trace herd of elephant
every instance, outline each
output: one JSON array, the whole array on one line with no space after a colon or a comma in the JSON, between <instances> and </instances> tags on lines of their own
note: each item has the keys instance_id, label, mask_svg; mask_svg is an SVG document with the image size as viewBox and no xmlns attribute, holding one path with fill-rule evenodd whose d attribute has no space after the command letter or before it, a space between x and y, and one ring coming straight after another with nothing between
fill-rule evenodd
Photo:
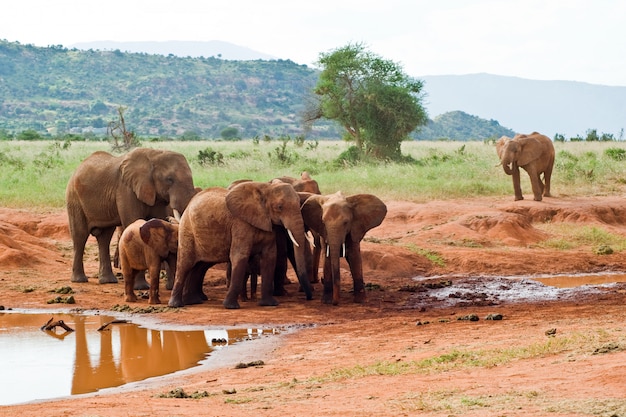
<instances>
[{"instance_id":1,"label":"herd of elephant","mask_svg":"<svg viewBox=\"0 0 626 417\"><path fill-rule=\"evenodd\" d=\"M344 195L340 192L323 196L316 182L305 171L300 178L280 177L264 182L242 180L232 183L228 188L216 187L201 189L194 186L191 168L183 155L173 151L137 148L120 157L101 151L93 153L80 164L68 182L66 193L67 211L74 252L71 282L87 282L83 261L85 246L90 235L96 236L99 252L99 283L118 283L112 268L110 245L116 229L121 228L116 257L124 279L126 302L138 301L133 290L149 288L149 304L160 304L159 291L160 270L165 266L168 273L167 289L172 289L168 305L175 308L208 300L203 291L204 275L210 267L220 263L228 264L228 290L223 302L224 308L240 308L238 300L245 294L248 277L261 275L261 295L257 303L264 306L277 306L276 295L284 295L288 260L292 265L307 300L313 299L311 283L318 282L318 272L323 253L322 302L337 305L340 301L340 258L345 257L352 275L354 302L362 303L366 299L360 244L366 233L381 224L387 213L387 206L373 194ZM534 131L530 135L518 134L514 138L502 137L495 145L505 173L513 177L515 200L522 200L519 167L525 169L530 177L535 201L541 201L543 196L550 196L550 181L555 155L552 140ZM150 283L143 277L147 270Z\"/></svg>"},{"instance_id":2,"label":"herd of elephant","mask_svg":"<svg viewBox=\"0 0 626 417\"><path fill-rule=\"evenodd\" d=\"M177 152L137 147L121 157L100 151L93 153L80 164L69 180L66 191L66 205L74 252L71 282L87 282L83 260L86 243L90 235L96 236L99 252L99 283L118 283L112 267L110 247L116 229L121 228L116 257L122 272L126 302L137 301L135 289L149 287L149 304L159 304L159 281L161 269L165 266L168 272L169 306L176 307L204 302L207 298L203 291L204 275L210 267L220 263L228 264L229 286L223 304L225 308L239 308L239 298L246 290L246 282L251 272L258 272L262 278L259 305L274 306L279 304L275 296L284 294L288 260L292 263L301 289L308 300L313 298L312 282L316 282L323 253L323 303L340 303L340 258L344 256L349 266L353 281L355 302L365 301L360 243L367 231L381 224L387 212L386 204L372 194L344 195L340 192L323 196L316 182L305 171L300 178L280 177L265 182L244 180L233 182L228 188L216 187L201 189L194 186L191 169L185 157ZM147 270L149 283L143 278Z\"/></svg>"}]
</instances>

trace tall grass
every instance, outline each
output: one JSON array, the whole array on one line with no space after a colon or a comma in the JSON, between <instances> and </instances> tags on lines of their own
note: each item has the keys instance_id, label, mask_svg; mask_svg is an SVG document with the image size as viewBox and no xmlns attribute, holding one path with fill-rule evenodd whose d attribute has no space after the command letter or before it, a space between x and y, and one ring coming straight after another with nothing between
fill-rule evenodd
<instances>
[{"instance_id":1,"label":"tall grass","mask_svg":"<svg viewBox=\"0 0 626 417\"><path fill-rule=\"evenodd\" d=\"M199 187L226 186L232 181L244 178L261 181L284 175L297 176L306 169L317 180L323 193L332 193L340 190L346 194L371 193L385 200L404 200L422 202L434 199L452 199L488 196L513 196L511 178L505 175L501 168L493 145L480 142L455 142L415 141L402 143L402 154L411 157L411 162L404 163L354 164L337 162L339 155L350 147L350 143L339 141L305 142L301 144L273 140L256 142L250 141L144 142L143 146L177 151L185 155L192 169L195 183ZM0 141L0 207L37 207L56 208L63 207L65 187L70 176L81 161L96 150L110 151L110 144L106 142L79 142L63 143L47 141L36 142ZM618 195L624 192L626 185L626 160L612 157L620 149L626 148L626 144L614 142L569 142L555 144L557 154L552 184L553 193L557 196ZM525 195L531 194L530 182L526 174L522 172L522 188ZM217 155L208 160L200 155Z\"/></svg>"}]
</instances>

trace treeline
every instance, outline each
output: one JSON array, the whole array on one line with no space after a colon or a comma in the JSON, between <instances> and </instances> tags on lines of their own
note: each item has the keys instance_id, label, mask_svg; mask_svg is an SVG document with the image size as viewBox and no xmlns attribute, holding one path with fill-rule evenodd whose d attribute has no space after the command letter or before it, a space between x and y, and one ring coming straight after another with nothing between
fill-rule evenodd
<instances>
[{"instance_id":1,"label":"treeline","mask_svg":"<svg viewBox=\"0 0 626 417\"><path fill-rule=\"evenodd\" d=\"M273 137L305 135L313 139L340 139L344 129L328 121L317 121L311 130L305 130L300 116L320 73L316 70L287 60L228 61L217 58L187 58L126 52L67 49L62 46L38 47L0 40L0 136L0 140L15 139L30 140L52 138L99 139L106 137L109 124L117 119L118 109L123 108L128 128L142 138L192 140L253 138L268 135ZM492 120L486 120L460 112L451 112L439 116L410 135L414 139L479 140L512 132Z\"/></svg>"}]
</instances>

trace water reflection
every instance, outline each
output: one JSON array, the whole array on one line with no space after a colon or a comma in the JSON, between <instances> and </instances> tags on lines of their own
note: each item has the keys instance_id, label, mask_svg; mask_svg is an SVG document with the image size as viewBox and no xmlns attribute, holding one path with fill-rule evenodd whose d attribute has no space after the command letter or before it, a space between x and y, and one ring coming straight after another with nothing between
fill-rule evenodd
<instances>
[{"instance_id":1,"label":"water reflection","mask_svg":"<svg viewBox=\"0 0 626 417\"><path fill-rule=\"evenodd\" d=\"M87 393L174 372L196 366L213 350L222 348L238 340L255 338L265 333L276 332L259 329L211 330L156 330L143 327L131 323L110 325L98 332L100 327L112 321L114 317L82 314L53 314L55 320L62 320L76 331L68 332L60 328L49 331L40 330L48 320L51 314L0 313L0 364L5 388L0 391L0 405L4 405L69 395Z\"/></svg>"}]
</instances>

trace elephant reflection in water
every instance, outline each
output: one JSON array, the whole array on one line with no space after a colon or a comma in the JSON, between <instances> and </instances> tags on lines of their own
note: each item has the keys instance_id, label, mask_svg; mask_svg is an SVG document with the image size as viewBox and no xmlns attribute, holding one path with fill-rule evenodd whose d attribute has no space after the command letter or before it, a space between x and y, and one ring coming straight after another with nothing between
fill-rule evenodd
<instances>
[{"instance_id":1,"label":"elephant reflection in water","mask_svg":"<svg viewBox=\"0 0 626 417\"><path fill-rule=\"evenodd\" d=\"M76 355L72 383L72 394L94 392L103 388L118 386L131 382L166 374L191 367L203 359L210 350L204 331L175 331L153 330L130 324L112 325L100 332L86 326L86 317L77 315L75 324L76 330ZM87 332L95 334L99 340L99 353L89 351ZM100 317L101 325L109 321L104 317Z\"/></svg>"}]
</instances>

